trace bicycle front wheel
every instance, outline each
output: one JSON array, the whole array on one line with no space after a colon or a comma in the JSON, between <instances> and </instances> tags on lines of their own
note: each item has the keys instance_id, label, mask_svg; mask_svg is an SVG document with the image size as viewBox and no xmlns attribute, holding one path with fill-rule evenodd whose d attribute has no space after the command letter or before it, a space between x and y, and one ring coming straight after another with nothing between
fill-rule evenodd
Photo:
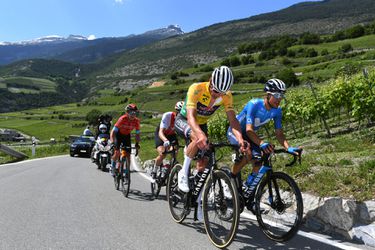
<instances>
[{"instance_id":1,"label":"bicycle front wheel","mask_svg":"<svg viewBox=\"0 0 375 250\"><path fill-rule=\"evenodd\" d=\"M123 172L121 180L123 196L128 197L130 189L130 184L131 180L130 175L131 177L130 167L127 162L125 159L125 161L123 171Z\"/></svg>"},{"instance_id":2,"label":"bicycle front wheel","mask_svg":"<svg viewBox=\"0 0 375 250\"><path fill-rule=\"evenodd\" d=\"M181 164L176 164L173 168L169 176L169 178L166 191L170 212L174 221L178 223L180 223L185 219L187 214L185 208L187 201L187 194L179 190L178 185L178 173L182 168Z\"/></svg>"},{"instance_id":3,"label":"bicycle front wheel","mask_svg":"<svg viewBox=\"0 0 375 250\"><path fill-rule=\"evenodd\" d=\"M303 213L303 201L301 193L295 181L287 174L280 172L274 172L262 181L259 186L256 193L255 207L257 220L262 231L267 237L275 241L281 242L286 241L293 237L297 232L302 221Z\"/></svg>"},{"instance_id":4,"label":"bicycle front wheel","mask_svg":"<svg viewBox=\"0 0 375 250\"><path fill-rule=\"evenodd\" d=\"M114 176L113 176L115 188L117 190L119 190L120 186L121 179L121 175L116 171L118 170L114 170L115 172Z\"/></svg>"},{"instance_id":5,"label":"bicycle front wheel","mask_svg":"<svg viewBox=\"0 0 375 250\"><path fill-rule=\"evenodd\" d=\"M224 248L230 245L236 234L239 222L239 213L238 192L232 179L222 170L214 170L212 174L209 177L206 184L203 195L203 209L205 228L210 241L218 248Z\"/></svg>"}]
</instances>

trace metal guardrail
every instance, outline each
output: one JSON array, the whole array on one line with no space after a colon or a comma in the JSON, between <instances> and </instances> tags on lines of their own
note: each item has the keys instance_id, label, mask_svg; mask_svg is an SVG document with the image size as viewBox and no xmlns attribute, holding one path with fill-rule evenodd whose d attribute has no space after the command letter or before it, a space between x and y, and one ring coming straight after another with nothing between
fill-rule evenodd
<instances>
[{"instance_id":1,"label":"metal guardrail","mask_svg":"<svg viewBox=\"0 0 375 250\"><path fill-rule=\"evenodd\" d=\"M7 154L17 158L18 159L23 159L28 157L28 156L9 147L4 145L0 144L0 151L1 151Z\"/></svg>"}]
</instances>

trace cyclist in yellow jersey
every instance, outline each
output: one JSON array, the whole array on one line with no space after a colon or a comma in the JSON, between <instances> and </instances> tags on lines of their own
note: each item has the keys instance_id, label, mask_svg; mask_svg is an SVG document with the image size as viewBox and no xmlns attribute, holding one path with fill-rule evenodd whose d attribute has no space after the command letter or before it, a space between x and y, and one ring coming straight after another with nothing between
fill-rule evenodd
<instances>
[{"instance_id":1,"label":"cyclist in yellow jersey","mask_svg":"<svg viewBox=\"0 0 375 250\"><path fill-rule=\"evenodd\" d=\"M208 149L207 134L207 122L211 115L222 105L223 105L234 134L238 141L242 151L247 151L250 155L248 144L243 140L239 123L235 115L233 108L232 94L229 90L233 84L233 75L229 67L224 66L214 69L209 82L205 82L192 84L189 88L184 106L176 118L175 125L175 129L177 133L185 138L190 143L184 152L184 161L183 166L178 175L178 186L181 191L185 192L189 192L188 178L189 169L191 161L199 149L203 150ZM197 162L198 174L203 172L207 163L207 159L202 159ZM198 218L200 217L199 210L198 211Z\"/></svg>"},{"instance_id":2,"label":"cyclist in yellow jersey","mask_svg":"<svg viewBox=\"0 0 375 250\"><path fill-rule=\"evenodd\" d=\"M199 125L206 124L211 115L222 105L224 105L225 111L233 110L232 95L229 91L225 93L218 95L211 95L210 90L210 82L204 82L200 83L196 83L192 85L189 89L187 94L186 103L183 107L180 113L185 117L187 117L187 109L189 108L196 109L196 118L195 116L196 121Z\"/></svg>"}]
</instances>

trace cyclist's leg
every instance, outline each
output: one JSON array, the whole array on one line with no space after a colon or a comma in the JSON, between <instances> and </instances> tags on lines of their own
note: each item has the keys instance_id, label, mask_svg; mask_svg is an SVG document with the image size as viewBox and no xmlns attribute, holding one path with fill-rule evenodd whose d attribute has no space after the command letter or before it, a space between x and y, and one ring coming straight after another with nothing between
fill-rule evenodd
<instances>
[{"instance_id":1,"label":"cyclist's leg","mask_svg":"<svg viewBox=\"0 0 375 250\"><path fill-rule=\"evenodd\" d=\"M235 158L234 163L231 169L232 171L232 177L235 178L241 170L246 164L250 162L251 159L246 155L240 159L236 159ZM229 128L227 133L227 137L230 143L230 144L235 145L239 145L239 144L235 136L232 132L231 128ZM250 139L245 135L243 135L243 139L249 143L251 144Z\"/></svg>"},{"instance_id":2,"label":"cyclist's leg","mask_svg":"<svg viewBox=\"0 0 375 250\"><path fill-rule=\"evenodd\" d=\"M258 173L262 163L261 161L261 157L262 153L261 152L261 148L256 144L250 140L249 139L252 154L252 158L251 162L253 167L252 172L253 174L257 174Z\"/></svg>"},{"instance_id":3,"label":"cyclist's leg","mask_svg":"<svg viewBox=\"0 0 375 250\"><path fill-rule=\"evenodd\" d=\"M156 173L157 167L162 165L163 161L164 157L165 159L165 155L163 155L163 153L165 150L164 146L163 145L163 141L160 139L159 134L159 126L158 126L155 132L155 137L154 139L155 143L155 147L158 153L158 155L155 159L155 163L153 168L152 171L154 173Z\"/></svg>"},{"instance_id":4,"label":"cyclist's leg","mask_svg":"<svg viewBox=\"0 0 375 250\"><path fill-rule=\"evenodd\" d=\"M189 142L191 138L191 129L189 125L188 124L187 119L180 114L178 114L175 121L175 129L177 134L185 138L186 144L187 146L185 151L184 149L184 161L181 169L178 174L178 183L179 189L185 192L189 191L188 183L188 179L191 161L198 149L197 145L194 143L189 143Z\"/></svg>"},{"instance_id":5,"label":"cyclist's leg","mask_svg":"<svg viewBox=\"0 0 375 250\"><path fill-rule=\"evenodd\" d=\"M126 151L126 155L127 167L128 165L130 169L130 165L131 161L130 159L131 151L131 137L129 133L128 135L124 135L123 143L124 149Z\"/></svg>"},{"instance_id":6,"label":"cyclist's leg","mask_svg":"<svg viewBox=\"0 0 375 250\"><path fill-rule=\"evenodd\" d=\"M204 156L198 160L197 161L196 168L198 172L197 173L194 179L195 179L194 182L198 182L202 175L202 174L206 167L208 163L208 158ZM198 221L203 221L202 201L202 199L203 187L200 191L196 201L197 201L197 217ZM200 125L200 127L207 137L208 139L208 131L207 126L205 123L204 125Z\"/></svg>"},{"instance_id":7,"label":"cyclist's leg","mask_svg":"<svg viewBox=\"0 0 375 250\"><path fill-rule=\"evenodd\" d=\"M114 138L114 143L113 141L114 146L114 150L111 163L111 171L113 177L115 174L116 163L118 162L120 156L120 152L121 136L118 134L116 134Z\"/></svg>"}]
</instances>

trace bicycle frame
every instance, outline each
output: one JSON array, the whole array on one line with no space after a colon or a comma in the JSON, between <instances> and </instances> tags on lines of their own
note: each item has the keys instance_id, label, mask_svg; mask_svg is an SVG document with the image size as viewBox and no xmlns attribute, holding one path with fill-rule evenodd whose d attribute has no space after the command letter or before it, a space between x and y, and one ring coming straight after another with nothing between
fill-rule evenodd
<instances>
[{"instance_id":1,"label":"bicycle frame","mask_svg":"<svg viewBox=\"0 0 375 250\"><path fill-rule=\"evenodd\" d=\"M186 205L186 209L193 205L195 205L195 201L196 201L205 184L207 180L210 175L211 175L213 179L215 175L211 174L217 167L216 151L216 147L222 147L231 146L233 145L222 143L210 143L209 146L210 144L209 150L208 150L204 152L202 151L199 157L201 158L207 156L208 154L209 158L209 159L207 164L201 176L196 184L194 183L188 194L188 201ZM214 178L213 183L215 183L215 179ZM219 185L221 186L221 184L219 181ZM196 218L196 214L195 212L195 216Z\"/></svg>"}]
</instances>

